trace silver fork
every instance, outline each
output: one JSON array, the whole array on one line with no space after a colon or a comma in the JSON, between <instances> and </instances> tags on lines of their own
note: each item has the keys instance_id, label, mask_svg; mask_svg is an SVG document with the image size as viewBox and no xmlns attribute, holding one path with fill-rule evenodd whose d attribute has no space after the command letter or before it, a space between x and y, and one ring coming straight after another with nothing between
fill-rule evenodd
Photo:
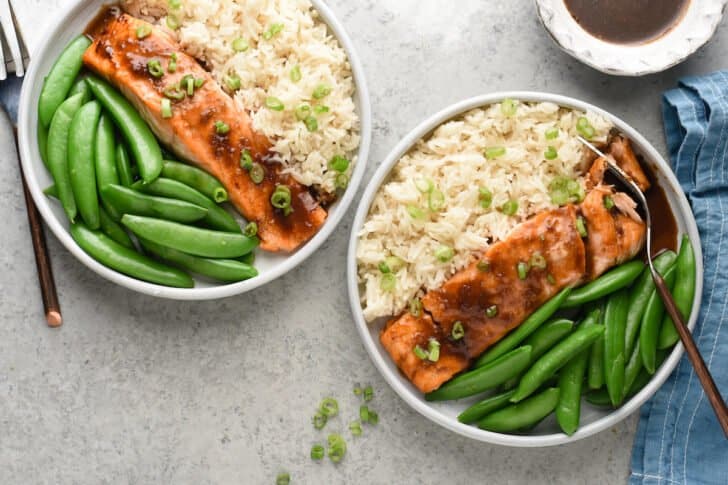
<instances>
[{"instance_id":1,"label":"silver fork","mask_svg":"<svg viewBox=\"0 0 728 485\"><path fill-rule=\"evenodd\" d=\"M0 0L0 40L1 49L0 50L0 81L5 80L8 72L15 72L17 77L22 77L25 72L25 64L29 59L28 51L17 24L17 20L12 9L12 5L9 0Z\"/></svg>"}]
</instances>

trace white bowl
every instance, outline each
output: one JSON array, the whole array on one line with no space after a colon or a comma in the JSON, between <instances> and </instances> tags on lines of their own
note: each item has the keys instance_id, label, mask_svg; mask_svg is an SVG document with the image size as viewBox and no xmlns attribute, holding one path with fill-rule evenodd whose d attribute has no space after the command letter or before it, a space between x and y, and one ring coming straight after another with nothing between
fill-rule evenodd
<instances>
[{"instance_id":1,"label":"white bowl","mask_svg":"<svg viewBox=\"0 0 728 485\"><path fill-rule=\"evenodd\" d=\"M576 21L568 10L563 0L536 0L538 14L543 24L554 40L564 51L586 64L605 73L626 76L639 76L665 70L681 62L703 45L711 38L722 18L725 7L728 0L691 0L681 20L661 37L642 44L619 44L603 41L586 32Z\"/></svg>"},{"instance_id":2,"label":"white bowl","mask_svg":"<svg viewBox=\"0 0 728 485\"><path fill-rule=\"evenodd\" d=\"M258 251L255 265L260 275L249 280L228 284L216 284L206 280L196 279L194 289L171 288L139 280L117 272L99 263L84 252L70 236L68 222L59 204L50 201L41 191L53 182L41 160L37 142L37 103L44 77L49 71L53 63L70 40L82 33L87 25L108 1L100 0L73 0L56 19L52 26L44 32L25 78L19 104L18 132L20 153L26 180L34 200L45 221L61 243L85 265L108 280L133 290L154 296L184 300L201 300L225 297L246 292L263 285L291 270L312 254L332 233L352 202L364 174L371 138L371 117L369 96L362 65L351 41L342 26L322 0L310 0L346 52L351 66L356 87L355 101L360 119L361 141L357 155L358 161L353 171L349 185L342 198L332 205L325 223L314 237L295 252L288 254L275 254Z\"/></svg>"},{"instance_id":3,"label":"white bowl","mask_svg":"<svg viewBox=\"0 0 728 485\"><path fill-rule=\"evenodd\" d=\"M552 415L526 435L512 435L486 431L473 426L460 423L457 419L458 414L478 399L444 402L426 402L421 393L403 376L379 341L379 333L382 323L368 325L363 316L357 279L356 253L358 236L377 191L399 159L418 141L443 123L469 110L498 102L506 98L535 102L546 101L567 107L599 113L611 120L616 127L631 139L634 149L656 168L658 182L665 192L676 219L679 232L688 234L694 247L697 264L696 275L696 291L688 326L692 330L696 323L701 299L703 275L702 255L698 230L688 202L668 164L648 141L624 121L597 107L575 99L558 95L534 92L506 92L480 96L468 99L446 108L423 122L400 141L377 170L366 189L353 222L348 251L347 274L350 304L358 330L368 353L381 374L398 395L414 409L432 421L459 434L478 440L502 445L522 447L537 447L557 445L572 442L594 434L616 424L635 411L657 391L675 367L683 351L682 345L678 344L647 385L637 394L616 410L607 410L582 402L581 426L574 435L568 436L560 431Z\"/></svg>"}]
</instances>

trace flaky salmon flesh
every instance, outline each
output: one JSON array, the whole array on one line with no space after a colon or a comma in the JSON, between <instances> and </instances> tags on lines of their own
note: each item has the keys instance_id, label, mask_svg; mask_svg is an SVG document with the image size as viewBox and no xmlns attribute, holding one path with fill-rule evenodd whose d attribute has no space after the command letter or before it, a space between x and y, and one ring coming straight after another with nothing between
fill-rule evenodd
<instances>
[{"instance_id":1,"label":"flaky salmon flesh","mask_svg":"<svg viewBox=\"0 0 728 485\"><path fill-rule=\"evenodd\" d=\"M157 137L178 157L201 168L217 178L227 190L232 203L246 219L257 224L262 249L269 251L293 251L311 238L325 222L328 213L318 203L307 188L282 172L280 164L269 162L270 140L254 130L248 113L238 107L233 100L195 59L184 53L178 43L166 32L148 23L125 14L111 15L92 33L93 42L83 57L85 66L108 81L122 92L148 123ZM162 100L167 98L164 93L188 74L205 82L194 90L194 94L172 102L172 116L166 119L162 114ZM287 214L272 206L270 199L278 184L290 188L292 213ZM246 149L254 161L265 167L265 178L257 185L241 166L241 157ZM155 77L148 71L148 62L158 60L165 69L163 76ZM166 68L172 56L176 56L177 69L170 73ZM219 133L215 126L221 122L230 127L226 133ZM151 33L143 37L136 34L140 27Z\"/></svg>"}]
</instances>

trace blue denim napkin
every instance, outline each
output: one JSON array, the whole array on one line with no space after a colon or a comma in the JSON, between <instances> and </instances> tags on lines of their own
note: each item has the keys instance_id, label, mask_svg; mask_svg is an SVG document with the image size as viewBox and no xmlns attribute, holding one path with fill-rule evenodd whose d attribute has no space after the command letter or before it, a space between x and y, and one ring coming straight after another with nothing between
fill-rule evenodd
<instances>
[{"instance_id":1,"label":"blue denim napkin","mask_svg":"<svg viewBox=\"0 0 728 485\"><path fill-rule=\"evenodd\" d=\"M720 71L705 76L683 78L677 88L666 92L663 97L663 116L667 144L673 168L691 204L700 232L705 265L704 292L698 323L693 333L697 344L722 394L728 396L728 71ZM674 372L652 399L643 406L633 448L630 484L728 484L728 444L687 358L683 356Z\"/></svg>"},{"instance_id":2,"label":"blue denim napkin","mask_svg":"<svg viewBox=\"0 0 728 485\"><path fill-rule=\"evenodd\" d=\"M0 81L0 105L4 108L11 120L15 123L17 122L17 116L19 96L23 78L19 78L14 75L14 73L10 73L5 81Z\"/></svg>"}]
</instances>

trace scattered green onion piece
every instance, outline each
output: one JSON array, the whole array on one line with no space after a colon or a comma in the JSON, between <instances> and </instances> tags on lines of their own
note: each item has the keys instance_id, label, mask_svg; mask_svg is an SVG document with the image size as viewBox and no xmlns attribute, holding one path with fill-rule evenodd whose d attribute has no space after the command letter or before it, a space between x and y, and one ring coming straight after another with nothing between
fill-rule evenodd
<instances>
[{"instance_id":1,"label":"scattered green onion piece","mask_svg":"<svg viewBox=\"0 0 728 485\"><path fill-rule=\"evenodd\" d=\"M604 206L607 210L611 210L615 205L613 198L611 196L607 195L608 196L604 196L603 202Z\"/></svg>"},{"instance_id":2,"label":"scattered green onion piece","mask_svg":"<svg viewBox=\"0 0 728 485\"><path fill-rule=\"evenodd\" d=\"M156 78L163 76L164 70L159 59L153 59L147 62L147 69L150 75Z\"/></svg>"},{"instance_id":3,"label":"scattered green onion piece","mask_svg":"<svg viewBox=\"0 0 728 485\"><path fill-rule=\"evenodd\" d=\"M370 402L373 398L373 389L371 385L369 385L363 389L363 397L365 402Z\"/></svg>"},{"instance_id":4,"label":"scattered green onion piece","mask_svg":"<svg viewBox=\"0 0 728 485\"><path fill-rule=\"evenodd\" d=\"M450 261L454 256L454 250L450 247L446 245L440 245L435 251L435 256L438 261L442 263L446 263Z\"/></svg>"},{"instance_id":5,"label":"scattered green onion piece","mask_svg":"<svg viewBox=\"0 0 728 485\"><path fill-rule=\"evenodd\" d=\"M173 114L172 111L171 102L170 100L166 98L162 98L161 101L161 113L162 117L166 119L171 118Z\"/></svg>"},{"instance_id":6,"label":"scattered green onion piece","mask_svg":"<svg viewBox=\"0 0 728 485\"><path fill-rule=\"evenodd\" d=\"M391 269L387 264L385 261L378 263L378 268L380 272L384 274L389 273L391 273Z\"/></svg>"},{"instance_id":7,"label":"scattered green onion piece","mask_svg":"<svg viewBox=\"0 0 728 485\"><path fill-rule=\"evenodd\" d=\"M331 88L328 86L323 84L319 84L314 90L312 94L313 98L318 100L322 99L327 96L331 93Z\"/></svg>"},{"instance_id":8,"label":"scattered green onion piece","mask_svg":"<svg viewBox=\"0 0 728 485\"><path fill-rule=\"evenodd\" d=\"M283 472L285 473L279 473L277 476L276 481L276 485L289 485L290 483L290 475L291 474Z\"/></svg>"},{"instance_id":9,"label":"scattered green onion piece","mask_svg":"<svg viewBox=\"0 0 728 485\"><path fill-rule=\"evenodd\" d=\"M545 137L547 140L551 140L556 139L559 135L559 128L555 126L554 127L548 128L545 132Z\"/></svg>"},{"instance_id":10,"label":"scattered green onion piece","mask_svg":"<svg viewBox=\"0 0 728 485\"><path fill-rule=\"evenodd\" d=\"M325 449L322 445L318 444L314 444L311 449L310 454L311 459L317 461L321 460L324 458L325 454Z\"/></svg>"},{"instance_id":11,"label":"scattered green onion piece","mask_svg":"<svg viewBox=\"0 0 728 485\"><path fill-rule=\"evenodd\" d=\"M501 111L504 116L510 117L515 115L517 110L517 101L510 98L505 98L501 103Z\"/></svg>"},{"instance_id":12,"label":"scattered green onion piece","mask_svg":"<svg viewBox=\"0 0 728 485\"><path fill-rule=\"evenodd\" d=\"M378 414L374 411L370 409L369 412L369 418L368 423L372 425L374 425L378 424Z\"/></svg>"},{"instance_id":13,"label":"scattered green onion piece","mask_svg":"<svg viewBox=\"0 0 728 485\"><path fill-rule=\"evenodd\" d=\"M459 340L463 338L465 334L465 330L461 321L456 321L453 325L451 332L451 337L455 340Z\"/></svg>"},{"instance_id":14,"label":"scattered green onion piece","mask_svg":"<svg viewBox=\"0 0 728 485\"><path fill-rule=\"evenodd\" d=\"M237 38L232 42L232 47L235 52L244 52L249 49L249 45L248 41L242 38Z\"/></svg>"},{"instance_id":15,"label":"scattered green onion piece","mask_svg":"<svg viewBox=\"0 0 728 485\"><path fill-rule=\"evenodd\" d=\"M314 108L314 112L318 114L329 112L329 107L325 105L316 105Z\"/></svg>"},{"instance_id":16,"label":"scattered green onion piece","mask_svg":"<svg viewBox=\"0 0 728 485\"><path fill-rule=\"evenodd\" d=\"M409 311L411 315L415 317L419 317L421 315L422 311L422 303L420 299L418 298L413 298L409 303Z\"/></svg>"},{"instance_id":17,"label":"scattered green onion piece","mask_svg":"<svg viewBox=\"0 0 728 485\"><path fill-rule=\"evenodd\" d=\"M554 285L556 282L555 277L550 273L548 274L547 275L547 280L550 284Z\"/></svg>"},{"instance_id":18,"label":"scattered green onion piece","mask_svg":"<svg viewBox=\"0 0 728 485\"><path fill-rule=\"evenodd\" d=\"M285 107L281 100L275 97L270 96L266 98L265 103L266 107L274 111L283 111Z\"/></svg>"},{"instance_id":19,"label":"scattered green onion piece","mask_svg":"<svg viewBox=\"0 0 728 485\"><path fill-rule=\"evenodd\" d=\"M428 195L428 206L429 210L433 212L440 211L445 205L445 196L439 189L433 188Z\"/></svg>"},{"instance_id":20,"label":"scattered green onion piece","mask_svg":"<svg viewBox=\"0 0 728 485\"><path fill-rule=\"evenodd\" d=\"M270 198L271 205L276 208L283 210L284 214L287 215L292 211L291 204L291 193L290 188L284 185L277 185L273 193Z\"/></svg>"},{"instance_id":21,"label":"scattered green onion piece","mask_svg":"<svg viewBox=\"0 0 728 485\"><path fill-rule=\"evenodd\" d=\"M327 439L328 443L328 448L327 453L330 460L334 463L339 463L343 459L346 452L346 443L344 439L340 435L336 434L330 434Z\"/></svg>"},{"instance_id":22,"label":"scattered green onion piece","mask_svg":"<svg viewBox=\"0 0 728 485\"><path fill-rule=\"evenodd\" d=\"M258 231L258 226L256 222L252 221L245 226L244 231L243 231L245 236L249 237L253 237L257 235Z\"/></svg>"},{"instance_id":23,"label":"scattered green onion piece","mask_svg":"<svg viewBox=\"0 0 728 485\"><path fill-rule=\"evenodd\" d=\"M359 411L360 420L365 423L369 421L369 410L368 406L364 405L361 405ZM422 350L421 347L420 350Z\"/></svg>"},{"instance_id":24,"label":"scattered green onion piece","mask_svg":"<svg viewBox=\"0 0 728 485\"><path fill-rule=\"evenodd\" d=\"M501 208L502 213L508 216L511 216L516 214L518 210L518 202L512 199L503 204Z\"/></svg>"},{"instance_id":25,"label":"scattered green onion piece","mask_svg":"<svg viewBox=\"0 0 728 485\"><path fill-rule=\"evenodd\" d=\"M321 429L326 425L327 421L327 416L322 413L318 410L314 416L313 416L312 420L313 426L317 429Z\"/></svg>"},{"instance_id":26,"label":"scattered green onion piece","mask_svg":"<svg viewBox=\"0 0 728 485\"><path fill-rule=\"evenodd\" d=\"M318 130L318 122L317 120L314 116L310 115L305 118L304 123L309 132L314 132Z\"/></svg>"},{"instance_id":27,"label":"scattered green onion piece","mask_svg":"<svg viewBox=\"0 0 728 485\"><path fill-rule=\"evenodd\" d=\"M529 263L531 267L539 269L545 269L547 266L547 261L543 255L539 252L534 252L531 257Z\"/></svg>"},{"instance_id":28,"label":"scattered green onion piece","mask_svg":"<svg viewBox=\"0 0 728 485\"><path fill-rule=\"evenodd\" d=\"M250 169L249 173L252 181L256 184L260 184L263 180L265 176L265 169L261 164L257 163L253 163Z\"/></svg>"},{"instance_id":29,"label":"scattered green onion piece","mask_svg":"<svg viewBox=\"0 0 728 485\"><path fill-rule=\"evenodd\" d=\"M240 165L240 167L249 172L253 165L253 160L249 150L245 149L244 148L241 152Z\"/></svg>"},{"instance_id":30,"label":"scattered green onion piece","mask_svg":"<svg viewBox=\"0 0 728 485\"><path fill-rule=\"evenodd\" d=\"M559 188L550 191L550 197L553 204L560 206L567 204L569 200L569 195L567 191L563 189Z\"/></svg>"},{"instance_id":31,"label":"scattered green onion piece","mask_svg":"<svg viewBox=\"0 0 728 485\"><path fill-rule=\"evenodd\" d=\"M173 52L170 56L170 60L167 67L167 72L172 73L176 72L177 68L177 54Z\"/></svg>"},{"instance_id":32,"label":"scattered green onion piece","mask_svg":"<svg viewBox=\"0 0 728 485\"><path fill-rule=\"evenodd\" d=\"M219 120L214 123L215 131L218 135L226 135L230 130L230 128L228 124L223 121Z\"/></svg>"},{"instance_id":33,"label":"scattered green onion piece","mask_svg":"<svg viewBox=\"0 0 728 485\"><path fill-rule=\"evenodd\" d=\"M493 195L491 191L488 188L482 187L479 190L479 200L480 204L483 209L487 209L491 207L492 203Z\"/></svg>"},{"instance_id":34,"label":"scattered green onion piece","mask_svg":"<svg viewBox=\"0 0 728 485\"><path fill-rule=\"evenodd\" d=\"M579 234L582 238L586 238L588 234L587 231L583 217L579 216L578 216L576 220L576 228Z\"/></svg>"},{"instance_id":35,"label":"scattered green onion piece","mask_svg":"<svg viewBox=\"0 0 728 485\"><path fill-rule=\"evenodd\" d=\"M484 155L486 159L494 159L504 155L506 152L506 148L501 146L495 146L491 147L487 147L484 151Z\"/></svg>"},{"instance_id":36,"label":"scattered green onion piece","mask_svg":"<svg viewBox=\"0 0 728 485\"><path fill-rule=\"evenodd\" d=\"M490 269L490 262L486 260L482 260L478 262L476 266L479 271L484 272L488 272Z\"/></svg>"},{"instance_id":37,"label":"scattered green onion piece","mask_svg":"<svg viewBox=\"0 0 728 485\"><path fill-rule=\"evenodd\" d=\"M416 220L419 220L424 218L425 217L425 213L423 210L416 206L412 205L408 205L407 207L407 211L410 216L411 217Z\"/></svg>"},{"instance_id":38,"label":"scattered green onion piece","mask_svg":"<svg viewBox=\"0 0 728 485\"><path fill-rule=\"evenodd\" d=\"M310 114L311 110L311 107L307 104L300 104L295 110L295 114L296 118L300 121L304 121Z\"/></svg>"},{"instance_id":39,"label":"scattered green onion piece","mask_svg":"<svg viewBox=\"0 0 728 485\"><path fill-rule=\"evenodd\" d=\"M176 16L168 14L166 20L166 24L169 29L174 30L178 30L180 26L180 23Z\"/></svg>"},{"instance_id":40,"label":"scattered green onion piece","mask_svg":"<svg viewBox=\"0 0 728 485\"><path fill-rule=\"evenodd\" d=\"M350 164L349 160L344 157L339 155L335 155L329 162L329 168L334 170L338 172L346 172Z\"/></svg>"},{"instance_id":41,"label":"scattered green onion piece","mask_svg":"<svg viewBox=\"0 0 728 485\"><path fill-rule=\"evenodd\" d=\"M338 175L337 173L334 183L335 187L338 189L345 190L348 185L349 181L349 177L346 174L340 173Z\"/></svg>"},{"instance_id":42,"label":"scattered green onion piece","mask_svg":"<svg viewBox=\"0 0 728 485\"><path fill-rule=\"evenodd\" d=\"M290 77L291 81L295 83L299 82L302 78L301 70L299 65L295 65L291 70L290 73Z\"/></svg>"},{"instance_id":43,"label":"scattered green onion piece","mask_svg":"<svg viewBox=\"0 0 728 485\"><path fill-rule=\"evenodd\" d=\"M339 409L337 400L333 398L330 397L323 399L321 403L319 408L322 414L326 415L328 419L328 417L333 417L337 415Z\"/></svg>"},{"instance_id":44,"label":"scattered green onion piece","mask_svg":"<svg viewBox=\"0 0 728 485\"><path fill-rule=\"evenodd\" d=\"M184 99L186 95L185 92L180 89L178 85L172 85L166 87L163 91L163 95L168 98L178 101Z\"/></svg>"},{"instance_id":45,"label":"scattered green onion piece","mask_svg":"<svg viewBox=\"0 0 728 485\"><path fill-rule=\"evenodd\" d=\"M395 256L388 256L380 263L378 267L381 272L384 273L396 272L403 267L405 261Z\"/></svg>"},{"instance_id":46,"label":"scattered green onion piece","mask_svg":"<svg viewBox=\"0 0 728 485\"><path fill-rule=\"evenodd\" d=\"M497 305L492 305L488 307L487 307L485 311L486 316L490 318L496 317L498 313L498 309Z\"/></svg>"},{"instance_id":47,"label":"scattered green onion piece","mask_svg":"<svg viewBox=\"0 0 728 485\"><path fill-rule=\"evenodd\" d=\"M150 25L144 24L143 25L139 25L136 29L136 35L138 39L142 39L145 38L150 35L152 31L152 27Z\"/></svg>"},{"instance_id":48,"label":"scattered green onion piece","mask_svg":"<svg viewBox=\"0 0 728 485\"><path fill-rule=\"evenodd\" d=\"M421 178L423 179L418 179L414 181L415 187L422 193L430 193L434 188L434 183L431 179L427 178Z\"/></svg>"},{"instance_id":49,"label":"scattered green onion piece","mask_svg":"<svg viewBox=\"0 0 728 485\"><path fill-rule=\"evenodd\" d=\"M593 138L595 134L595 130L586 117L578 117L576 128L578 133L585 138L589 139Z\"/></svg>"},{"instance_id":50,"label":"scattered green onion piece","mask_svg":"<svg viewBox=\"0 0 728 485\"><path fill-rule=\"evenodd\" d=\"M413 352L415 356L422 360L427 360L428 358L428 353L418 345L416 345L413 350Z\"/></svg>"},{"instance_id":51,"label":"scattered green onion piece","mask_svg":"<svg viewBox=\"0 0 728 485\"><path fill-rule=\"evenodd\" d=\"M192 76L188 76L185 80L187 95L191 97L192 96L194 95L195 84L195 80Z\"/></svg>"},{"instance_id":52,"label":"scattered green onion piece","mask_svg":"<svg viewBox=\"0 0 728 485\"><path fill-rule=\"evenodd\" d=\"M516 266L518 277L521 280L525 280L528 274L530 268L528 264L529 263L524 262L520 261L522 262L518 262Z\"/></svg>"},{"instance_id":53,"label":"scattered green onion piece","mask_svg":"<svg viewBox=\"0 0 728 485\"><path fill-rule=\"evenodd\" d=\"M428 343L428 360L435 362L439 361L440 351L440 343L435 338L431 338Z\"/></svg>"},{"instance_id":54,"label":"scattered green onion piece","mask_svg":"<svg viewBox=\"0 0 728 485\"><path fill-rule=\"evenodd\" d=\"M239 76L235 75L229 75L231 76L226 76L224 79L225 83L230 90L235 91L241 88L241 80Z\"/></svg>"},{"instance_id":55,"label":"scattered green onion piece","mask_svg":"<svg viewBox=\"0 0 728 485\"><path fill-rule=\"evenodd\" d=\"M361 436L362 434L362 430L361 423L358 421L354 421L349 424L349 429L351 432L353 436Z\"/></svg>"},{"instance_id":56,"label":"scattered green onion piece","mask_svg":"<svg viewBox=\"0 0 728 485\"><path fill-rule=\"evenodd\" d=\"M358 396L362 394L362 388L357 385L357 386L354 387L353 392L356 396Z\"/></svg>"},{"instance_id":57,"label":"scattered green onion piece","mask_svg":"<svg viewBox=\"0 0 728 485\"><path fill-rule=\"evenodd\" d=\"M168 5L170 9L179 9L181 6L181 0L168 0Z\"/></svg>"},{"instance_id":58,"label":"scattered green onion piece","mask_svg":"<svg viewBox=\"0 0 728 485\"><path fill-rule=\"evenodd\" d=\"M557 158L558 157L558 153L554 146L548 146L546 151L544 153L544 158L547 160L553 160Z\"/></svg>"},{"instance_id":59,"label":"scattered green onion piece","mask_svg":"<svg viewBox=\"0 0 728 485\"><path fill-rule=\"evenodd\" d=\"M394 274L390 273L386 273L381 276L380 286L383 291L393 291L396 286L396 278Z\"/></svg>"},{"instance_id":60,"label":"scattered green onion piece","mask_svg":"<svg viewBox=\"0 0 728 485\"><path fill-rule=\"evenodd\" d=\"M195 89L197 89L201 87L205 84L206 80L203 78L196 78L194 81L194 85Z\"/></svg>"},{"instance_id":61,"label":"scattered green onion piece","mask_svg":"<svg viewBox=\"0 0 728 485\"><path fill-rule=\"evenodd\" d=\"M263 39L266 40L270 40L284 29L284 25L280 23L275 23L270 26L268 30L263 33Z\"/></svg>"}]
</instances>

